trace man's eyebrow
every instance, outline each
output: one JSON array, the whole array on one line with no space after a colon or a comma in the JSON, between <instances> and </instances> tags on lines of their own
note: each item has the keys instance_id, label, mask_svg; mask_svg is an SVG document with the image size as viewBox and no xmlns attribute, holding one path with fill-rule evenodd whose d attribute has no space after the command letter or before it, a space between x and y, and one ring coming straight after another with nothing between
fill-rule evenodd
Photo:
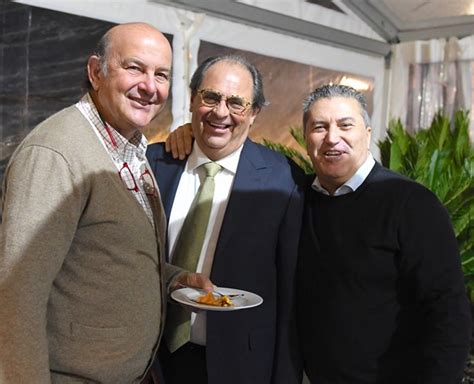
<instances>
[{"instance_id":1,"label":"man's eyebrow","mask_svg":"<svg viewBox=\"0 0 474 384\"><path fill-rule=\"evenodd\" d=\"M342 118L335 120L339 123L349 121L351 122L355 122L356 120L355 118L351 117L342 117Z\"/></svg>"},{"instance_id":2,"label":"man's eyebrow","mask_svg":"<svg viewBox=\"0 0 474 384\"><path fill-rule=\"evenodd\" d=\"M140 59L133 57L125 57L127 58L123 58L122 63L128 64L130 63L134 63L138 64L143 65L143 63Z\"/></svg>"},{"instance_id":3,"label":"man's eyebrow","mask_svg":"<svg viewBox=\"0 0 474 384\"><path fill-rule=\"evenodd\" d=\"M171 72L171 68L167 67L160 67L155 69L157 70L155 71L165 72L169 72L169 73Z\"/></svg>"},{"instance_id":4,"label":"man's eyebrow","mask_svg":"<svg viewBox=\"0 0 474 384\"><path fill-rule=\"evenodd\" d=\"M146 63L141 60L141 59L134 57L129 57L124 59L123 58L122 64L128 64L133 63L138 64L138 65L143 67L147 67ZM156 71L162 71L171 72L171 68L162 66L163 67L156 68Z\"/></svg>"}]
</instances>

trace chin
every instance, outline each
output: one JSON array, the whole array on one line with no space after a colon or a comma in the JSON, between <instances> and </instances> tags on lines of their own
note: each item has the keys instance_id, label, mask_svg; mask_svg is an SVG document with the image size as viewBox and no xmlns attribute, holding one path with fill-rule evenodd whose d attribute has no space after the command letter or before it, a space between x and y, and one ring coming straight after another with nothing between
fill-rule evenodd
<instances>
[{"instance_id":1,"label":"chin","mask_svg":"<svg viewBox=\"0 0 474 384\"><path fill-rule=\"evenodd\" d=\"M141 129L148 125L152 120L152 117L146 116L145 117L135 118L130 119L130 123L135 126L139 129Z\"/></svg>"},{"instance_id":2,"label":"chin","mask_svg":"<svg viewBox=\"0 0 474 384\"><path fill-rule=\"evenodd\" d=\"M215 149L220 149L225 147L229 144L228 140L226 140L222 138L208 137L206 141L205 139L205 144L209 147Z\"/></svg>"}]
</instances>

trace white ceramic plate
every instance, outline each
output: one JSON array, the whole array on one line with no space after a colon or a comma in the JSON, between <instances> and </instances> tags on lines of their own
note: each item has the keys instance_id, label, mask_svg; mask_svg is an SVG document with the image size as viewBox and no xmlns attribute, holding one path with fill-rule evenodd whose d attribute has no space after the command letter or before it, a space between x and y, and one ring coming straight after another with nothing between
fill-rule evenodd
<instances>
[{"instance_id":1,"label":"white ceramic plate","mask_svg":"<svg viewBox=\"0 0 474 384\"><path fill-rule=\"evenodd\" d=\"M231 288L216 287L215 290L230 297L234 305L227 307L223 307L201 304L196 302L197 298L205 293L201 290L190 288L183 288L176 290L171 293L171 298L179 303L199 310L220 311L232 311L251 308L262 304L263 300L259 295L249 292L237 289ZM234 297L233 295L239 295Z\"/></svg>"}]
</instances>

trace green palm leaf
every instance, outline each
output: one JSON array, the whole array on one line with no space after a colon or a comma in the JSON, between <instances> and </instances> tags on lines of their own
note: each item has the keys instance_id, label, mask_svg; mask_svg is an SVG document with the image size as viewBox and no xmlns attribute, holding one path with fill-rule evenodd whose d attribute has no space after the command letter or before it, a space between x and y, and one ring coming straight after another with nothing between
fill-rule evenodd
<instances>
[{"instance_id":1,"label":"green palm leaf","mask_svg":"<svg viewBox=\"0 0 474 384\"><path fill-rule=\"evenodd\" d=\"M469 136L469 113L465 111L457 111L452 122L439 112L434 118L430 127L411 135L406 132L399 120L390 122L386 138L378 143L382 155L381 159L384 166L401 173L421 183L434 192L449 211L459 246L466 283L474 300L474 155L474 151Z\"/></svg>"}]
</instances>

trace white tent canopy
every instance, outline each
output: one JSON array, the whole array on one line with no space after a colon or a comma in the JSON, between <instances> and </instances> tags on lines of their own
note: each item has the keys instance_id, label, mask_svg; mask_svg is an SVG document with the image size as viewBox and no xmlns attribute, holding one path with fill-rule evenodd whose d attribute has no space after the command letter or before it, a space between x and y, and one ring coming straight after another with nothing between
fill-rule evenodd
<instances>
[{"instance_id":1,"label":"white tent canopy","mask_svg":"<svg viewBox=\"0 0 474 384\"><path fill-rule=\"evenodd\" d=\"M377 157L377 141L383 138L389 117L406 117L405 93L408 86L407 68L411 59L406 59L406 46L400 45L395 49L390 43L417 36L414 21L403 24L400 17L412 17L406 11L408 4L394 8L397 2L386 0L379 2L368 0L363 1L335 0L331 2L333 9L317 5L317 0L299 0L287 1L253 0L228 1L220 0L103 0L99 1L91 0L22 0L17 2L29 5L117 23L144 21L173 36L174 65L173 76L173 122L172 129L189 120L189 101L188 86L190 77L197 65L199 48L202 41L313 66L370 78L373 82L372 141L371 149ZM426 18L419 16L420 35L455 32L466 33L465 24L471 22L473 16L461 16L461 24L451 29L441 22L431 27ZM427 1L422 4L412 4L413 16ZM427 4L432 6L430 12L436 12L432 4ZM467 51L463 57L472 57ZM392 49L395 53L394 60L391 54ZM384 11L391 19L383 16ZM460 6L465 1L458 0ZM435 3L440 0L435 0L427 3Z\"/></svg>"},{"instance_id":2,"label":"white tent canopy","mask_svg":"<svg viewBox=\"0 0 474 384\"><path fill-rule=\"evenodd\" d=\"M188 111L189 95L187 94L190 75L197 65L197 53L201 39L209 42L324 68L365 76L374 79L373 133L374 142L383 135L384 121L383 113L384 97L384 58L340 48L266 29L262 29L210 15L145 0L104 0L100 1L86 0L77 1L45 0L25 0L20 3L83 16L119 23L135 21L144 21L156 26L162 31L173 35L174 68L173 73L173 129L189 119ZM368 30L360 20L360 28Z\"/></svg>"}]
</instances>

